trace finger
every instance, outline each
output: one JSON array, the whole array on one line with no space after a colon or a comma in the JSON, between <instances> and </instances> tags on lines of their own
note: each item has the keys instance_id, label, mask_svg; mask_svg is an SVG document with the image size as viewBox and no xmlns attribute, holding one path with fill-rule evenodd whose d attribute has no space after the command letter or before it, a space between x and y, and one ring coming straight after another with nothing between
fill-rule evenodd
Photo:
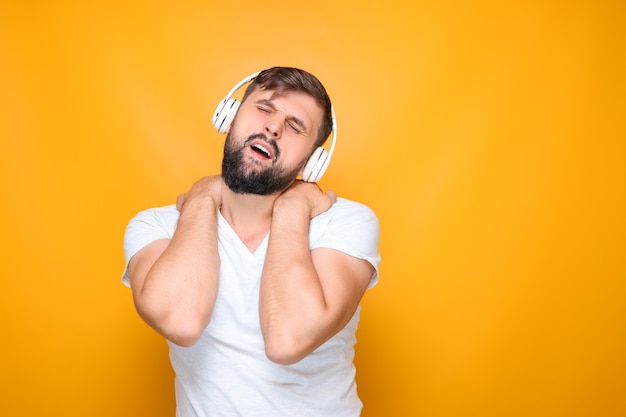
<instances>
[{"instance_id":1,"label":"finger","mask_svg":"<svg viewBox=\"0 0 626 417\"><path fill-rule=\"evenodd\" d=\"M176 203L176 207L179 212L182 208L184 204L185 198L185 194L180 194L177 198Z\"/></svg>"},{"instance_id":2,"label":"finger","mask_svg":"<svg viewBox=\"0 0 626 417\"><path fill-rule=\"evenodd\" d=\"M333 203L335 202L337 198L337 193L332 190L327 190L325 193L328 198L332 204Z\"/></svg>"}]
</instances>

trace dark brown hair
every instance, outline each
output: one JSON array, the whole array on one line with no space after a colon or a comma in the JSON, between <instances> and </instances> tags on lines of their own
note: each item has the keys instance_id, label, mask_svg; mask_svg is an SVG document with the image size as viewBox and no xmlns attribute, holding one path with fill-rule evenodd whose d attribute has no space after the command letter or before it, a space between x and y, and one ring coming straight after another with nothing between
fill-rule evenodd
<instances>
[{"instance_id":1,"label":"dark brown hair","mask_svg":"<svg viewBox=\"0 0 626 417\"><path fill-rule=\"evenodd\" d=\"M316 141L315 147L323 145L332 131L333 122L332 120L331 101L324 87L318 79L307 71L296 68L288 67L274 67L261 71L258 75L247 88L243 97L244 101L255 89L263 89L280 93L297 92L302 92L311 96L322 109L324 113L322 121Z\"/></svg>"}]
</instances>

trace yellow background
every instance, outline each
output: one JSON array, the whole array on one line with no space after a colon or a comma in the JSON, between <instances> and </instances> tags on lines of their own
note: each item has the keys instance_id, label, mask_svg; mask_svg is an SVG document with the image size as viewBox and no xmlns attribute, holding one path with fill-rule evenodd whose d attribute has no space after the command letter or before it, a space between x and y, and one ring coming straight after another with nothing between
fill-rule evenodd
<instances>
[{"instance_id":1,"label":"yellow background","mask_svg":"<svg viewBox=\"0 0 626 417\"><path fill-rule=\"evenodd\" d=\"M173 390L165 343L134 313L130 292L119 281L123 269L122 236L127 221L140 209L171 203L200 176L218 172L224 138L213 129L209 120L218 101L245 75L273 65L301 66L317 75L327 86L338 116L338 146L321 186L367 204L378 213L382 227L380 284L366 295L357 346L358 385L366 417L626 416L626 158L625 7L622 1L264 1L0 1L0 6L0 153L2 237L1 322L2 414L14 416L173 416Z\"/></svg>"}]
</instances>

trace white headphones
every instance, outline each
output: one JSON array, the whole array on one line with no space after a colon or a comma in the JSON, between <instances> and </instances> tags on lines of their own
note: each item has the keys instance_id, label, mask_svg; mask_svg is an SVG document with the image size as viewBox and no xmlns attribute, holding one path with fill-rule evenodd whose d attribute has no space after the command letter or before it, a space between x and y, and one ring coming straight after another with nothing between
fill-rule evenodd
<instances>
[{"instance_id":1,"label":"white headphones","mask_svg":"<svg viewBox=\"0 0 626 417\"><path fill-rule=\"evenodd\" d=\"M332 129L332 137L330 149L328 152L321 146L314 151L307 161L303 170L302 179L307 182L316 182L321 179L329 165L335 147L337 134L336 119L333 107L331 105ZM218 105L213 116L212 122L215 128L222 134L226 133L234 118L241 104L237 99L232 98L233 94L244 85L254 80L260 72L256 72L245 78L235 85L228 94Z\"/></svg>"}]
</instances>

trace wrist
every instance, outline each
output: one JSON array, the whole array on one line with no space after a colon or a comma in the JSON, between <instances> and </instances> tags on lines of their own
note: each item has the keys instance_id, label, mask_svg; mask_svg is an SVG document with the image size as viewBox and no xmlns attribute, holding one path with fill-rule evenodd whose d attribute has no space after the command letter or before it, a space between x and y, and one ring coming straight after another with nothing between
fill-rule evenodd
<instances>
[{"instance_id":1,"label":"wrist","mask_svg":"<svg viewBox=\"0 0 626 417\"><path fill-rule=\"evenodd\" d=\"M185 212L205 213L217 212L219 205L213 197L208 193L202 193L189 198L185 202L181 210L181 214Z\"/></svg>"},{"instance_id":2,"label":"wrist","mask_svg":"<svg viewBox=\"0 0 626 417\"><path fill-rule=\"evenodd\" d=\"M288 215L291 217L300 217L307 220L307 222L311 218L309 209L305 201L301 199L293 198L279 198L274 202L273 209L273 216L281 216Z\"/></svg>"}]
</instances>

